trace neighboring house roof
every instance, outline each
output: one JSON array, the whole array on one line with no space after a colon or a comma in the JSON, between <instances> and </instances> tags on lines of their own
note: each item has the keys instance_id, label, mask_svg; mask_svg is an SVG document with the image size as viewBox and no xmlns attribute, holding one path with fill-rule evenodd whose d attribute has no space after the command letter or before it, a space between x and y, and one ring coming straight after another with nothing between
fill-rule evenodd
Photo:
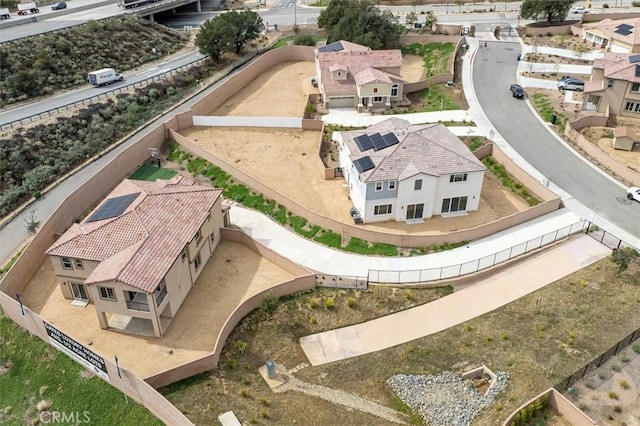
<instances>
[{"instance_id":1,"label":"neighboring house roof","mask_svg":"<svg viewBox=\"0 0 640 426\"><path fill-rule=\"evenodd\" d=\"M74 224L45 252L49 255L101 262L85 281L86 284L108 281L118 281L148 292L153 292L186 246L206 219L212 207L223 192L218 189L196 186L193 181L177 176L169 181L148 182L129 180L124 180L94 212L98 212L105 205L119 196L130 194L138 194L134 201L119 215L91 222L92 214L80 224Z\"/></svg>"},{"instance_id":2,"label":"neighboring house roof","mask_svg":"<svg viewBox=\"0 0 640 426\"><path fill-rule=\"evenodd\" d=\"M412 125L407 121L396 118L390 118L364 130L357 131L341 132L343 139L350 149L352 162L364 157L370 157L374 165L372 169L364 171L360 174L362 182L372 182L386 180L402 180L421 173L433 176L437 176L486 170L486 168L460 140L442 124ZM377 150L371 149L361 151L353 139L364 134L371 136L377 133L394 133L399 143Z\"/></svg>"},{"instance_id":3,"label":"neighboring house roof","mask_svg":"<svg viewBox=\"0 0 640 426\"><path fill-rule=\"evenodd\" d=\"M381 81L391 83L392 80L403 81L400 76L385 71L385 69L394 68L400 69L402 65L402 55L400 50L371 50L367 47L344 41L339 41L317 49L316 56L321 75L320 80L325 95L356 95L356 85L361 85L356 80L356 74L366 71L359 80L370 82L372 76ZM342 80L333 80L330 73L337 70L347 70L347 78ZM384 80L381 76L385 75ZM374 71L367 71L369 69Z\"/></svg>"},{"instance_id":4,"label":"neighboring house roof","mask_svg":"<svg viewBox=\"0 0 640 426\"><path fill-rule=\"evenodd\" d=\"M594 61L594 68L604 70L604 78L609 79L621 80L636 83L640 83L640 54L618 54L606 53L604 57ZM596 87L586 86L585 91L601 90Z\"/></svg>"},{"instance_id":5,"label":"neighboring house roof","mask_svg":"<svg viewBox=\"0 0 640 426\"><path fill-rule=\"evenodd\" d=\"M621 126L623 127L615 127L613 133L615 138L618 138L627 137L634 141L636 141L640 140L637 133L631 128L626 126Z\"/></svg>"},{"instance_id":6,"label":"neighboring house roof","mask_svg":"<svg viewBox=\"0 0 640 426\"><path fill-rule=\"evenodd\" d=\"M358 73L354 76L354 80L357 86L361 86L365 84L380 81L388 84L392 84L392 81L390 77L390 74L373 68L367 68L362 71Z\"/></svg>"},{"instance_id":7,"label":"neighboring house roof","mask_svg":"<svg viewBox=\"0 0 640 426\"><path fill-rule=\"evenodd\" d=\"M628 18L616 20L608 19L593 23L584 24L583 27L585 31L594 32L601 32L606 37L612 40L618 41L632 46L640 43L640 17L635 18Z\"/></svg>"}]
</instances>

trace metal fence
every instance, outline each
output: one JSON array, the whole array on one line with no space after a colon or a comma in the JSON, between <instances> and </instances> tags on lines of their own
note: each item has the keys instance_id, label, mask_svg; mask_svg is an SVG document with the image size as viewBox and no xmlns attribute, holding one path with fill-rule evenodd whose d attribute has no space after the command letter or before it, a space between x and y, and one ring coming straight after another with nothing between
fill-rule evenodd
<instances>
[{"instance_id":1,"label":"metal fence","mask_svg":"<svg viewBox=\"0 0 640 426\"><path fill-rule=\"evenodd\" d=\"M627 247L636 248L631 245L623 241L623 240L593 224L589 223L586 233L593 238L609 248L615 250ZM640 258L636 257L635 260L640 261Z\"/></svg>"},{"instance_id":2,"label":"metal fence","mask_svg":"<svg viewBox=\"0 0 640 426\"><path fill-rule=\"evenodd\" d=\"M560 392L563 392L569 389L574 384L595 371L599 367L606 362L612 357L616 355L640 338L640 327L628 335L599 356L592 360L573 374L568 377L553 387Z\"/></svg>"},{"instance_id":3,"label":"metal fence","mask_svg":"<svg viewBox=\"0 0 640 426\"><path fill-rule=\"evenodd\" d=\"M369 270L368 277L368 283L405 284L413 284L455 278L487 269L555 242L566 238L575 233L584 232L588 229L588 222L581 221L533 239L472 261L450 266L425 269L404 271L400 270L389 271L381 270Z\"/></svg>"}]
</instances>

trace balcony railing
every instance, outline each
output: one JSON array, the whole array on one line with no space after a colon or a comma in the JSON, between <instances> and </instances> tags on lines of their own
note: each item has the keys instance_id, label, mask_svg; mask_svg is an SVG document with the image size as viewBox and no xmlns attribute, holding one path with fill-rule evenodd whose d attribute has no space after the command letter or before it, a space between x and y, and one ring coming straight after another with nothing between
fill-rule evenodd
<instances>
[{"instance_id":1,"label":"balcony railing","mask_svg":"<svg viewBox=\"0 0 640 426\"><path fill-rule=\"evenodd\" d=\"M134 310L148 312L150 311L148 303L144 303L132 301L127 301L127 308L131 310Z\"/></svg>"},{"instance_id":2,"label":"balcony railing","mask_svg":"<svg viewBox=\"0 0 640 426\"><path fill-rule=\"evenodd\" d=\"M155 293L156 306L159 307L166 296L167 294L166 290L163 289L161 292L157 293Z\"/></svg>"}]
</instances>

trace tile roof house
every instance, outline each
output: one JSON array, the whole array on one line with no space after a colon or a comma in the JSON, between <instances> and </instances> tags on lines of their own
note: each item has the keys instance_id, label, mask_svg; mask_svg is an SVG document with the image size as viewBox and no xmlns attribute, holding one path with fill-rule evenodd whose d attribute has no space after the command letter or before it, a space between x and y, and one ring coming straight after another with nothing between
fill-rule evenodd
<instances>
[{"instance_id":1,"label":"tile roof house","mask_svg":"<svg viewBox=\"0 0 640 426\"><path fill-rule=\"evenodd\" d=\"M402 64L402 55L400 50L372 50L368 47L345 41L338 41L319 48L315 52L316 73L319 88L325 108L356 108L360 111L376 108L381 108L385 109L391 106L391 102L403 100L403 85L404 81L400 75Z\"/></svg>"},{"instance_id":2,"label":"tile roof house","mask_svg":"<svg viewBox=\"0 0 640 426\"><path fill-rule=\"evenodd\" d=\"M640 32L638 29L640 25L640 17L615 20L609 19L605 19L598 22L583 24L581 38L591 43L595 47L604 47L608 52L617 53L636 53L640 52Z\"/></svg>"},{"instance_id":3,"label":"tile roof house","mask_svg":"<svg viewBox=\"0 0 640 426\"><path fill-rule=\"evenodd\" d=\"M619 54L607 52L602 59L596 59L593 64L592 73L589 81L585 83L585 98L583 102L583 109L605 114L614 117L619 115L636 118L640 118L640 54Z\"/></svg>"},{"instance_id":4,"label":"tile roof house","mask_svg":"<svg viewBox=\"0 0 640 426\"><path fill-rule=\"evenodd\" d=\"M110 322L136 319L147 326L151 324L155 336L160 337L178 310L220 240L219 231L228 221L222 206L221 190L195 185L193 181L179 175L170 180L151 182L128 180L121 182L97 208L83 222L74 224L45 252L50 257L64 297L73 300L72 305L85 306L92 301L101 327L108 330Z\"/></svg>"},{"instance_id":5,"label":"tile roof house","mask_svg":"<svg viewBox=\"0 0 640 426\"><path fill-rule=\"evenodd\" d=\"M354 205L352 213L356 222L368 223L393 220L417 223L433 215L456 216L478 209L484 175L486 168L471 152L465 144L442 124L411 125L408 121L396 118L390 118L364 130L335 132L333 138L338 142L340 151L340 166L349 185L350 197Z\"/></svg>"}]
</instances>

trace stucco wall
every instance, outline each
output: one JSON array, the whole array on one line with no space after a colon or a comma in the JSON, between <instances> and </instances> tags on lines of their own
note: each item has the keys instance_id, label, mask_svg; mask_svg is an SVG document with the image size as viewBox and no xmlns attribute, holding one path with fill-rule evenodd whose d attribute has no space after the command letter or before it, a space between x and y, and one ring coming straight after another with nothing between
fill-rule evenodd
<instances>
[{"instance_id":1,"label":"stucco wall","mask_svg":"<svg viewBox=\"0 0 640 426\"><path fill-rule=\"evenodd\" d=\"M615 175L635 186L640 186L640 171L635 171L625 164L619 162L610 156L608 153L589 141L579 133L579 130L588 126L606 126L607 121L607 117L599 116L591 116L582 118L570 123L565 129L565 137L570 141L577 145L578 148L594 159L608 169Z\"/></svg>"},{"instance_id":2,"label":"stucco wall","mask_svg":"<svg viewBox=\"0 0 640 426\"><path fill-rule=\"evenodd\" d=\"M596 422L589 417L574 405L561 394L553 388L550 388L528 401L517 409L503 422L502 426L509 426L513 421L517 413L526 408L537 400L547 396L549 399L549 407L562 416L565 421L574 426L585 426L596 425Z\"/></svg>"}]
</instances>

